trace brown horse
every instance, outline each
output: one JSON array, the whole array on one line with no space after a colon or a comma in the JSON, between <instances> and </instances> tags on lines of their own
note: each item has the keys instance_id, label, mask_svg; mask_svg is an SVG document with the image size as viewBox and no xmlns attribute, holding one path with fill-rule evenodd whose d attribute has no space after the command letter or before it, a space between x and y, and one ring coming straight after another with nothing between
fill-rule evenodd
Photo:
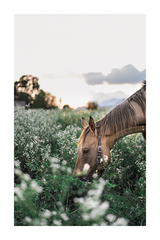
<instances>
[{"instance_id":1,"label":"brown horse","mask_svg":"<svg viewBox=\"0 0 160 240\"><path fill-rule=\"evenodd\" d=\"M93 174L97 173L99 177L110 162L111 156L110 151L116 142L121 138L127 135L140 132L141 132L146 140L146 81L143 81L143 85L141 89L136 92L127 99L113 109L101 119L95 123L92 117L89 118L89 125L86 120L82 117L82 124L84 128L79 139L78 145L78 149L77 158L73 175L78 177L84 181L92 181L93 177Z\"/></svg>"}]
</instances>

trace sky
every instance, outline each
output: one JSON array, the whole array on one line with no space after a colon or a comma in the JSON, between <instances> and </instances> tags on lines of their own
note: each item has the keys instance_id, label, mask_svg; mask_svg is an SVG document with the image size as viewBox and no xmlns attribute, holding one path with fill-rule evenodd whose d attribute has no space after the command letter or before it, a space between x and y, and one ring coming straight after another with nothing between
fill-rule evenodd
<instances>
[{"instance_id":1,"label":"sky","mask_svg":"<svg viewBox=\"0 0 160 240\"><path fill-rule=\"evenodd\" d=\"M145 14L35 14L24 14L22 15L18 14L14 16L14 81L18 80L22 75L32 75L38 77L41 89L47 91L56 96L58 104L61 97L62 101L61 107L66 104L74 108L86 105L88 101L95 101L99 103L106 99L118 97L118 96L125 97L129 96L140 88L142 80L146 78L146 18Z\"/></svg>"}]
</instances>

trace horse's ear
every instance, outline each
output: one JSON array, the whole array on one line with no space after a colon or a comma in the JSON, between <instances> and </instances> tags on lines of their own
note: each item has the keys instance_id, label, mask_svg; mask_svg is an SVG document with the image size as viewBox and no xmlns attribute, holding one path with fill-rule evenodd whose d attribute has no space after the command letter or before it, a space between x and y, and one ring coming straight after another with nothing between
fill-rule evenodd
<instances>
[{"instance_id":1,"label":"horse's ear","mask_svg":"<svg viewBox=\"0 0 160 240\"><path fill-rule=\"evenodd\" d=\"M82 117L82 126L85 127L88 125L88 124L84 117Z\"/></svg>"},{"instance_id":2,"label":"horse's ear","mask_svg":"<svg viewBox=\"0 0 160 240\"><path fill-rule=\"evenodd\" d=\"M94 132L92 133L95 133L95 124L93 119L90 115L89 124L90 129Z\"/></svg>"}]
</instances>

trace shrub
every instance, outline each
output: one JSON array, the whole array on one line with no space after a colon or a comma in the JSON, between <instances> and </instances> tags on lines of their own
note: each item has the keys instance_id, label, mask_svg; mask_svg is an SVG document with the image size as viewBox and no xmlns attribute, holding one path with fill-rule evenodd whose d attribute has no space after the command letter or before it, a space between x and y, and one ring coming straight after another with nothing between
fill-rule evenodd
<instances>
[{"instance_id":1,"label":"shrub","mask_svg":"<svg viewBox=\"0 0 160 240\"><path fill-rule=\"evenodd\" d=\"M145 142L141 134L133 134L125 137L121 139L116 143L111 152L112 155L111 160L111 164L107 167L106 172L106 177L112 185L110 189L107 188L103 196L103 197L109 201L111 205L111 209L114 208L112 213L116 213L120 216L125 217L130 220L129 224L135 226L146 225L146 155L146 151Z\"/></svg>"},{"instance_id":2,"label":"shrub","mask_svg":"<svg viewBox=\"0 0 160 240\"><path fill-rule=\"evenodd\" d=\"M112 214L108 214L109 205L108 201L102 201L101 197L104 187L107 183L102 178L97 182L92 184L88 183L83 183L83 192L86 188L88 193L83 196L81 191L81 197L74 197L74 207L68 199L69 192L72 188L71 187L77 180L73 180L70 170L66 167L59 165L59 160L55 158L50 159L53 172L52 182L48 181L40 181L32 180L28 174L24 174L17 168L18 166L16 162L15 163L16 167L14 172L21 178L21 184L20 184L14 188L15 196L15 206L14 204L15 212L15 225L18 226L64 226L93 226L97 225L101 226L114 225L127 225L128 221L123 218L118 218ZM59 181L61 175L61 183Z\"/></svg>"},{"instance_id":3,"label":"shrub","mask_svg":"<svg viewBox=\"0 0 160 240\"><path fill-rule=\"evenodd\" d=\"M145 148L145 142L140 134L131 135L119 140L112 149L112 153L111 163L108 167L99 181L94 180L93 183L86 183L72 177L72 173L75 165L78 139L81 133L82 128L81 119L82 116L88 120L91 114L95 121L103 117L104 112L90 110L82 113L78 113L72 110L52 110L32 109L26 110L21 107L16 107L15 112L14 137L15 157L15 226L43 225L54 226L65 225L71 226L108 225L145 225L146 217L145 213L146 203Z\"/></svg>"}]
</instances>

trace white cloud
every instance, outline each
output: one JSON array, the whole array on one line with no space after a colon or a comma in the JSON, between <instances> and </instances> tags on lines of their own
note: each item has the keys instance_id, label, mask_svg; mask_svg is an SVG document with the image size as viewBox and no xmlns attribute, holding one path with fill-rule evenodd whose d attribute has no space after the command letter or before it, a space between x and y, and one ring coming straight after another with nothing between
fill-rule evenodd
<instances>
[{"instance_id":1,"label":"white cloud","mask_svg":"<svg viewBox=\"0 0 160 240\"><path fill-rule=\"evenodd\" d=\"M105 82L106 82L109 84L124 84L128 83L130 84L134 84L142 82L142 80L146 79L146 69L145 69L142 71L137 70L133 65L129 64L120 69L116 68L113 68L111 72L106 76L105 76L101 73L100 72L98 73L91 72L83 75L88 85L92 85L101 84Z\"/></svg>"}]
</instances>

